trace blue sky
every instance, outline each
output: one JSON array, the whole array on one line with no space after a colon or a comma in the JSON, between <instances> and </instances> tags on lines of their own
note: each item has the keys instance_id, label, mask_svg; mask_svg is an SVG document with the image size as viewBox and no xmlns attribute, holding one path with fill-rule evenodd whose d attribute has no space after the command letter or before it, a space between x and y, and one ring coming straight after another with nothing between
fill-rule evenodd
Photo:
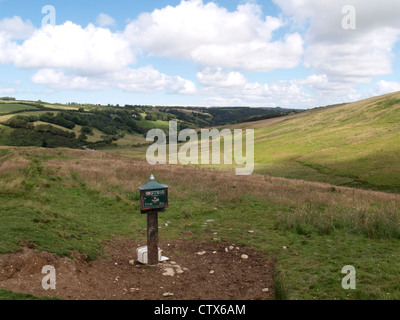
<instances>
[{"instance_id":1,"label":"blue sky","mask_svg":"<svg viewBox=\"0 0 400 320\"><path fill-rule=\"evenodd\" d=\"M67 103L72 102L83 103L212 106L276 106L306 108L351 101L400 90L400 43L400 21L397 15L400 10L400 2L396 0L276 0L252 1L238 0L126 1L84 0L76 1L0 0L0 96L14 96L20 99ZM43 24L42 7L52 5L56 14L56 25ZM350 5L350 11L343 10Z\"/></svg>"}]
</instances>

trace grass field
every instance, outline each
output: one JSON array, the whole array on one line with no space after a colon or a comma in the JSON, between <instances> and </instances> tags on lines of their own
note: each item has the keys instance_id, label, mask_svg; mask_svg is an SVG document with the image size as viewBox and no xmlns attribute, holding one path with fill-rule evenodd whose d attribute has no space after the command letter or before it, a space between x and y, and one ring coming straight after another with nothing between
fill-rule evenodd
<instances>
[{"instance_id":1,"label":"grass field","mask_svg":"<svg viewBox=\"0 0 400 320\"><path fill-rule=\"evenodd\" d=\"M96 129L93 129L93 135L87 135L87 141L90 142L95 142L100 141L103 139L101 137L105 135L105 134L100 131ZM76 135L78 138L81 133L82 126L76 125L74 129L68 129L64 127L55 124L51 124L51 126L55 127L68 132L74 132ZM40 121L37 121L33 123L35 126L40 125L48 125L48 123Z\"/></svg>"},{"instance_id":2,"label":"grass field","mask_svg":"<svg viewBox=\"0 0 400 320\"><path fill-rule=\"evenodd\" d=\"M5 123L10 119L18 115L27 116L36 115L34 116L39 116L44 114L48 112L49 111L27 111L29 112L25 112L18 114L12 114L0 115L0 123ZM58 111L50 112L53 113L55 116L58 112Z\"/></svg>"},{"instance_id":3,"label":"grass field","mask_svg":"<svg viewBox=\"0 0 400 320\"><path fill-rule=\"evenodd\" d=\"M255 122L238 124L225 127L232 130L237 129L255 129L255 172L262 175L329 183L335 185L398 193L400 192L400 168L398 160L400 156L400 93L395 93L348 104L311 110L290 116ZM147 147L140 148L125 148L109 150L111 153L138 158L145 158ZM224 170L232 170L234 166L199 165L205 168L216 168ZM160 129L165 130L166 123L160 125ZM223 147L221 143L221 160L223 157Z\"/></svg>"},{"instance_id":4,"label":"grass field","mask_svg":"<svg viewBox=\"0 0 400 320\"><path fill-rule=\"evenodd\" d=\"M80 107L81 106L71 106L60 104L56 104L42 103L43 106L50 109L64 110L68 111L69 110L77 111Z\"/></svg>"},{"instance_id":5,"label":"grass field","mask_svg":"<svg viewBox=\"0 0 400 320\"><path fill-rule=\"evenodd\" d=\"M59 111L57 110L76 111L80 108L84 108L88 110L94 107L76 106L72 106L60 104L52 104L43 102L39 103L44 107L50 109L54 109L54 111L50 110L43 111L36 108L34 105L20 104L24 101L2 101L0 104L0 124L6 124L8 120L18 115L23 116L30 116L34 115L38 117L49 112L56 116ZM134 133L135 134L125 133L123 137L114 142L120 147L125 148L131 148L139 144L146 144L146 139L142 134ZM143 130L149 130L157 127L167 132L169 127L169 123L165 121L150 121L144 120L142 121L137 121L137 125ZM87 142L92 143L102 141L105 133L93 127L93 135L87 135ZM74 129L68 129L55 124L50 124L54 127L70 132L74 132L77 138L80 135L82 126L76 125ZM47 124L38 120L34 125ZM111 148L111 152L115 151L115 147ZM5 126L2 126L4 134L5 132ZM0 145L3 144L0 136ZM25 102L34 104L38 102Z\"/></svg>"},{"instance_id":6,"label":"grass field","mask_svg":"<svg viewBox=\"0 0 400 320\"><path fill-rule=\"evenodd\" d=\"M342 185L396 192L400 192L400 168L398 161L400 153L400 92L341 106L307 111L297 115L249 124L250 127L255 129L255 158L258 173L291 178L325 182Z\"/></svg>"},{"instance_id":7,"label":"grass field","mask_svg":"<svg viewBox=\"0 0 400 320\"><path fill-rule=\"evenodd\" d=\"M175 239L186 236L207 241L227 241L255 247L266 255L276 259L275 299L400 299L400 168L398 160L400 155L400 92L350 104L312 110L286 117L232 126L228 128L255 129L255 174L248 176L235 176L232 166L175 166L165 165L151 166L145 161L146 147L132 148L132 141L144 142L144 137L139 135L127 135L119 141L120 147L100 152L87 152L78 150L0 147L0 254L20 250L22 244L34 244L36 249L55 253L61 256L71 256L71 250L76 250L92 259L104 256L103 245L114 235L131 237L144 242L146 221L139 212L139 199L138 186L145 184L152 173L159 182L170 186L170 208L160 216L160 226L169 225L160 229L160 238ZM348 265L354 266L357 272L357 290L344 290L341 285L343 277L342 268ZM0 290L0 298L29 298ZM160 129L167 130L168 122L159 122ZM0 124L0 143L1 133L11 129ZM209 219L216 221L204 227L204 222Z\"/></svg>"},{"instance_id":8,"label":"grass field","mask_svg":"<svg viewBox=\"0 0 400 320\"><path fill-rule=\"evenodd\" d=\"M254 246L267 255L274 255L276 259L277 282L284 284L283 296L290 299L400 299L400 208L400 197L396 195L279 178L267 178L261 175L239 177L230 172L178 166L162 166L152 167L143 161L96 152L2 147L0 151L0 253L19 250L21 243L35 243L37 249L69 256L73 248L93 259L103 255L102 246L114 234L128 236L144 242L146 221L140 213L137 187L147 182L149 174L154 174L159 182L168 184L170 188L170 208L160 216L160 226L170 220L168 228L159 229L162 239L177 239L190 232L192 238L212 241L215 231L218 238L240 244ZM357 271L357 289L348 291L341 288L342 268L346 265L353 265ZM201 227L207 219L216 220L211 226Z\"/></svg>"},{"instance_id":9,"label":"grass field","mask_svg":"<svg viewBox=\"0 0 400 320\"><path fill-rule=\"evenodd\" d=\"M141 127L140 128L148 130L155 128L157 128L163 130L164 132L168 132L169 127L169 123L166 121L156 120L158 121L143 120L141 121L136 121L137 125Z\"/></svg>"},{"instance_id":10,"label":"grass field","mask_svg":"<svg viewBox=\"0 0 400 320\"><path fill-rule=\"evenodd\" d=\"M13 103L9 102L8 103L0 102L0 115L18 111L29 110L37 110L37 108L36 107L32 105L32 106L24 104L17 103Z\"/></svg>"}]
</instances>

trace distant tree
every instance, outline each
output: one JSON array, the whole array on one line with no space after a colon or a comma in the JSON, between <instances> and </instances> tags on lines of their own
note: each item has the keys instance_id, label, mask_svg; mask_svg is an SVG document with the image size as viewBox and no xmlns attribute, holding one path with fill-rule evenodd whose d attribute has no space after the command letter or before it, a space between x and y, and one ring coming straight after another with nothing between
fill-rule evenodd
<instances>
[{"instance_id":1,"label":"distant tree","mask_svg":"<svg viewBox=\"0 0 400 320\"><path fill-rule=\"evenodd\" d=\"M145 118L145 120L154 121L158 120L157 119L157 115L154 113L148 113Z\"/></svg>"},{"instance_id":2,"label":"distant tree","mask_svg":"<svg viewBox=\"0 0 400 320\"><path fill-rule=\"evenodd\" d=\"M94 135L93 130L92 128L87 126L83 126L81 129L81 133L88 135L94 136L92 135Z\"/></svg>"},{"instance_id":3,"label":"distant tree","mask_svg":"<svg viewBox=\"0 0 400 320\"><path fill-rule=\"evenodd\" d=\"M31 130L34 128L34 125L31 123L25 120L24 118L20 117L17 116L12 118L8 121L8 125L13 128L21 128Z\"/></svg>"},{"instance_id":4,"label":"distant tree","mask_svg":"<svg viewBox=\"0 0 400 320\"><path fill-rule=\"evenodd\" d=\"M83 141L88 139L87 135L83 133L81 133L78 138L79 141Z\"/></svg>"}]
</instances>

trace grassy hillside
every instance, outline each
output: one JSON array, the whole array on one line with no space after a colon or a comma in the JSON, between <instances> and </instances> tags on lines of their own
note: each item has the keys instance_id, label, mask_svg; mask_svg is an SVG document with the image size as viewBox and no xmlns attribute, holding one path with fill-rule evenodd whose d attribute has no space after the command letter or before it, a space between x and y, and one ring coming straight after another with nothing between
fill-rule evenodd
<instances>
[{"instance_id":1,"label":"grassy hillside","mask_svg":"<svg viewBox=\"0 0 400 320\"><path fill-rule=\"evenodd\" d=\"M256 137L255 148L255 160L257 164L256 172L273 176L329 182L333 184L400 192L400 92L390 94L340 106L316 109L286 117L233 126L243 128L254 128Z\"/></svg>"},{"instance_id":2,"label":"grassy hillside","mask_svg":"<svg viewBox=\"0 0 400 320\"><path fill-rule=\"evenodd\" d=\"M208 242L228 241L239 245L253 246L268 256L273 256L276 261L275 289L281 298L298 299L400 299L400 271L398 267L400 238L400 198L395 195L368 191L334 187L325 184L266 177L259 175L239 177L229 172L178 166L150 166L145 162L98 152L84 152L79 150L0 147L0 253L15 251L23 244L63 256L71 256L71 250L76 250L92 259L103 256L103 244L115 235L132 237L144 243L146 220L139 212L138 186L147 182L150 174L154 174L159 182L168 184L170 188L170 208L160 215L160 239L201 239ZM357 289L348 291L342 289L341 282L344 276L341 271L345 265L353 265L357 270ZM0 296L11 297L10 293L0 291ZM204 224L209 219L215 220L210 224Z\"/></svg>"},{"instance_id":3,"label":"grassy hillside","mask_svg":"<svg viewBox=\"0 0 400 320\"><path fill-rule=\"evenodd\" d=\"M0 114L5 114L23 111L32 110L36 110L39 109L32 105L29 105L17 103L4 102L0 102Z\"/></svg>"},{"instance_id":4,"label":"grassy hillside","mask_svg":"<svg viewBox=\"0 0 400 320\"><path fill-rule=\"evenodd\" d=\"M0 125L12 127L12 131L4 132L7 136L0 139L0 144L14 146L33 146L78 148L86 145L94 149L119 147L128 148L135 147L146 143L144 137L149 130L156 128L168 133L169 121L173 120L177 121L180 129L206 127L217 125L237 123L260 116L264 118L273 118L289 114L295 110L276 108L249 108L245 107L235 108L154 107L150 106L139 106L127 105L123 107L119 106L84 105L73 103L67 105L46 103L41 101L34 102L30 101L18 101L12 98L3 98L0 102ZM51 125L54 129L48 129L46 134L38 133L38 125L43 129L43 125ZM59 139L59 135L67 135L59 130L76 134L68 139ZM81 135L82 130L87 132Z\"/></svg>"},{"instance_id":5,"label":"grassy hillside","mask_svg":"<svg viewBox=\"0 0 400 320\"><path fill-rule=\"evenodd\" d=\"M400 92L390 94L353 103L326 107L314 109L282 117L260 121L256 121L220 127L233 129L255 129L255 172L262 175L329 183L335 185L394 192L400 192L400 120ZM110 153L138 158L145 157L147 147L131 149L113 149ZM199 165L204 167L227 170L232 170L233 166L225 165ZM224 151L223 145L220 153Z\"/></svg>"},{"instance_id":6,"label":"grassy hillside","mask_svg":"<svg viewBox=\"0 0 400 320\"><path fill-rule=\"evenodd\" d=\"M64 149L0 147L0 254L19 250L23 244L63 256L71 256L71 251L76 250L94 260L104 255L103 245L115 235L132 237L144 243L146 222L144 216L139 213L139 196L137 187L147 182L151 173L160 182L170 186L170 208L160 216L160 239L201 239L210 243L224 241L254 247L275 260L275 297L290 299L400 299L400 252L400 196L392 193L400 191L400 92L349 104L317 109L281 118L237 124L229 128L254 128L256 139L255 149L256 173L251 176L235 176L232 170L213 170L191 166L151 166L143 159L147 147L131 148L131 141L144 135L129 133L116 137L125 147L111 149L108 153ZM345 265L353 265L357 271L357 290L344 290L340 284L344 276L341 272ZM8 125L0 125L0 143L7 143L8 137L27 138L24 132L39 134L35 129L20 128L21 136L12 133L14 129ZM83 127L77 124L72 130L53 123L55 129L78 134ZM16 297L8 292L0 291L0 298ZM87 118L96 112L76 110ZM95 129L92 138L101 137L101 130ZM27 127L45 125L33 120ZM362 189L378 189L392 192L387 193ZM142 119L144 126L154 121ZM166 120L158 119L158 124L165 125ZM122 157L117 155L130 155L136 158ZM213 220L213 224L204 224L209 219ZM102 119L104 109L96 120ZM114 120L119 117L114 114L110 119Z\"/></svg>"}]
</instances>

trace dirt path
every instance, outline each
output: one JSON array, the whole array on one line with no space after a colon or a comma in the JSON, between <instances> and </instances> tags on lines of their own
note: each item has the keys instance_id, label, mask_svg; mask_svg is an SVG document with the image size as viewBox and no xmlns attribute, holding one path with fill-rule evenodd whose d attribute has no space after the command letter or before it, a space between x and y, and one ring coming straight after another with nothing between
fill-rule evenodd
<instances>
[{"instance_id":1,"label":"dirt path","mask_svg":"<svg viewBox=\"0 0 400 320\"><path fill-rule=\"evenodd\" d=\"M117 238L104 248L108 258L86 263L84 255L74 254L74 259L61 258L54 255L25 248L23 252L0 256L0 289L29 294L39 297L55 297L71 300L169 300L266 300L272 297L272 289L274 264L272 260L266 260L261 253L252 248L241 247L231 243L203 243L197 240L173 240L159 243L164 255L170 259L156 267L150 267L139 264L136 260L136 249L140 244L131 239ZM43 290L41 281L46 275L41 273L45 265L54 266L56 271L56 290Z\"/></svg>"}]
</instances>

